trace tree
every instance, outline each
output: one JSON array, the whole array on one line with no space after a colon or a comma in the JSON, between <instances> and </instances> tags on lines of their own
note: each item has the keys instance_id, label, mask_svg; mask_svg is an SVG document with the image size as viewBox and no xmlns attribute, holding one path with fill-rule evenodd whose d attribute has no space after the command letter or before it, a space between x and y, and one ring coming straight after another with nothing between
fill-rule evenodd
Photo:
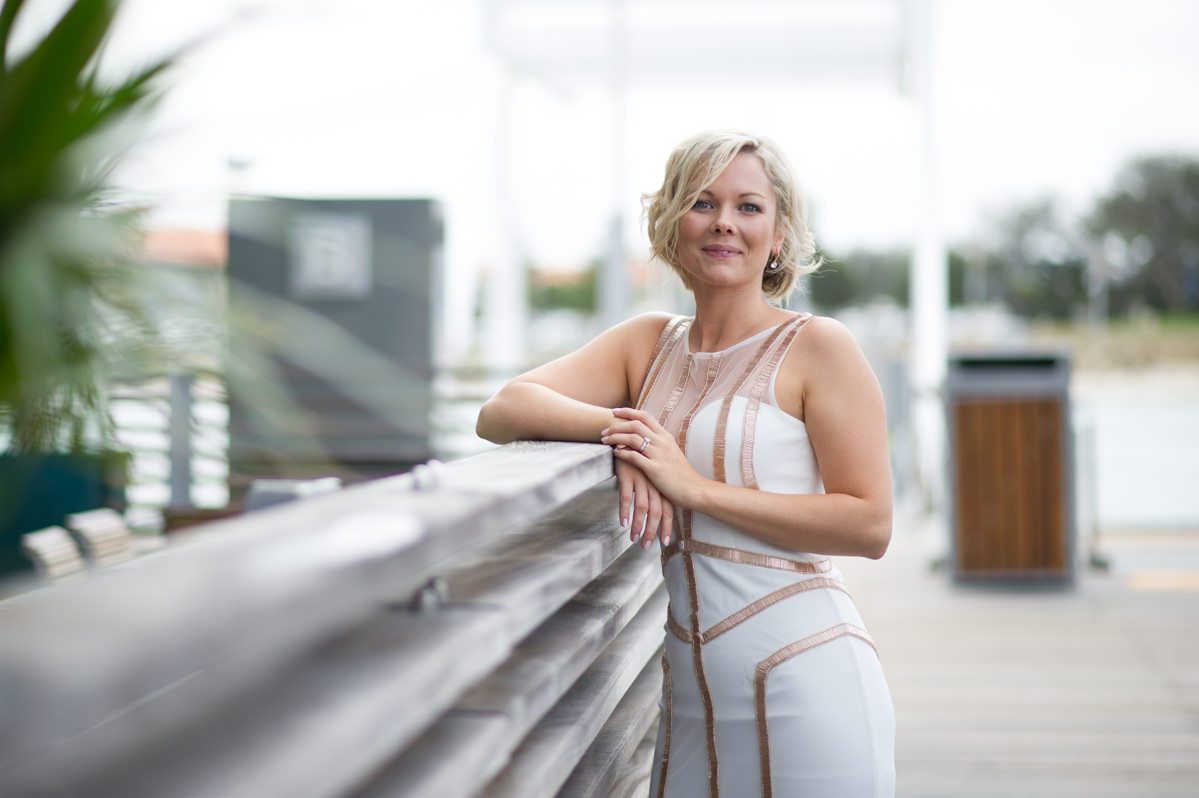
<instances>
[{"instance_id":1,"label":"tree","mask_svg":"<svg viewBox=\"0 0 1199 798\"><path fill-rule=\"evenodd\" d=\"M1096 254L1107 274L1110 311L1120 314L1141 305L1160 311L1194 311L1199 309L1199 160L1178 156L1151 156L1136 159L1121 170L1112 189L1098 200L1086 223Z\"/></svg>"},{"instance_id":2,"label":"tree","mask_svg":"<svg viewBox=\"0 0 1199 798\"><path fill-rule=\"evenodd\" d=\"M860 250L852 250L843 257L832 257L822 252L825 261L821 268L806 278L806 285L813 304L822 310L828 311L851 305L858 305L880 300L888 300L901 307L907 307L910 257L907 252Z\"/></svg>"},{"instance_id":3,"label":"tree","mask_svg":"<svg viewBox=\"0 0 1199 798\"><path fill-rule=\"evenodd\" d=\"M1062 219L1062 215L1054 200L1042 199L1015 210L999 220L990 241L982 245L983 256L978 260L984 270L986 296L1002 301L1017 315L1068 318L1084 306L1086 299L1086 244Z\"/></svg>"}]
</instances>

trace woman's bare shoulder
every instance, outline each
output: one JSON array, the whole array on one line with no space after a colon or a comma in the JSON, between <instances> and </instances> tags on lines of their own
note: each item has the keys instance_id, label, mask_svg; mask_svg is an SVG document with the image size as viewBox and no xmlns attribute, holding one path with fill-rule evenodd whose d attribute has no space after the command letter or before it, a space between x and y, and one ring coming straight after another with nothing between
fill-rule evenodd
<instances>
[{"instance_id":1,"label":"woman's bare shoulder","mask_svg":"<svg viewBox=\"0 0 1199 798\"><path fill-rule=\"evenodd\" d=\"M806 324L803 345L800 349L801 369L804 376L804 393L808 394L814 388L854 389L861 386L861 381L875 382L874 373L861 347L851 330L843 323L830 317L817 316Z\"/></svg>"},{"instance_id":2,"label":"woman's bare shoulder","mask_svg":"<svg viewBox=\"0 0 1199 798\"><path fill-rule=\"evenodd\" d=\"M846 325L830 316L813 315L804 325L804 349L820 352L827 351L832 352L845 347L857 349L858 345L852 333Z\"/></svg>"},{"instance_id":3,"label":"woman's bare shoulder","mask_svg":"<svg viewBox=\"0 0 1199 798\"><path fill-rule=\"evenodd\" d=\"M604 337L609 337L631 352L643 352L647 356L654 347L669 323L681 317L674 314L659 312L645 312L637 315L617 324L604 333Z\"/></svg>"},{"instance_id":4,"label":"woman's bare shoulder","mask_svg":"<svg viewBox=\"0 0 1199 798\"><path fill-rule=\"evenodd\" d=\"M825 316L814 316L806 322L781 364L776 389L776 396L785 409L802 420L806 418L806 401L814 391L831 384L836 385L848 374L858 373L865 364L865 358L852 332L841 321Z\"/></svg>"},{"instance_id":5,"label":"woman's bare shoulder","mask_svg":"<svg viewBox=\"0 0 1199 798\"><path fill-rule=\"evenodd\" d=\"M831 317L825 316L813 316L805 325L788 355L788 359L802 364L803 372L810 373L832 369L835 372L848 362L855 363L864 359L861 348L851 330L843 323Z\"/></svg>"},{"instance_id":6,"label":"woman's bare shoulder","mask_svg":"<svg viewBox=\"0 0 1199 798\"><path fill-rule=\"evenodd\" d=\"M652 311L642 313L632 317L621 323L618 327L625 327L632 333L639 337L647 337L652 336L655 340L672 320L682 318L678 315L659 311Z\"/></svg>"}]
</instances>

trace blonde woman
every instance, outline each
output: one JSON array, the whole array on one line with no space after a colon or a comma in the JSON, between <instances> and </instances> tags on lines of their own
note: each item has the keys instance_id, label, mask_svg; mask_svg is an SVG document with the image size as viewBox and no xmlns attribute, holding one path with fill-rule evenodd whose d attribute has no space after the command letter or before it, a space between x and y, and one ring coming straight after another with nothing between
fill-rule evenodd
<instances>
[{"instance_id":1,"label":"blonde woman","mask_svg":"<svg viewBox=\"0 0 1199 798\"><path fill-rule=\"evenodd\" d=\"M882 557L890 540L892 506L883 399L878 383L852 335L837 321L781 308L800 275L816 267L803 199L782 153L768 139L714 131L688 139L671 153L661 189L645 198L652 255L669 265L695 296L694 318L647 313L617 325L577 351L513 379L482 408L476 429L488 440L543 439L602 442L613 446L620 489L620 518L643 547L660 546L669 599L660 722L651 796L826 796L840 798L894 795L894 716L877 652L828 555Z\"/></svg>"}]
</instances>

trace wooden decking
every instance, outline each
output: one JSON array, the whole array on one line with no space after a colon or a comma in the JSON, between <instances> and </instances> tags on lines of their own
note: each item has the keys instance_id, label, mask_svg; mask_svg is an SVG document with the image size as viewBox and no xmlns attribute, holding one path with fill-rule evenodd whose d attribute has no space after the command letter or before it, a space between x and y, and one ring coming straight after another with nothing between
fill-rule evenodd
<instances>
[{"instance_id":1,"label":"wooden decking","mask_svg":"<svg viewBox=\"0 0 1199 798\"><path fill-rule=\"evenodd\" d=\"M881 561L843 560L838 563L880 650L896 707L898 795L903 798L1046 797L1069 798L1199 796L1199 533L1103 535L1100 550L1112 555L1113 568L1106 573L1080 565L1073 589L1058 590L955 586L948 572L929 567L946 535L938 520L901 512L890 552Z\"/></svg>"}]
</instances>

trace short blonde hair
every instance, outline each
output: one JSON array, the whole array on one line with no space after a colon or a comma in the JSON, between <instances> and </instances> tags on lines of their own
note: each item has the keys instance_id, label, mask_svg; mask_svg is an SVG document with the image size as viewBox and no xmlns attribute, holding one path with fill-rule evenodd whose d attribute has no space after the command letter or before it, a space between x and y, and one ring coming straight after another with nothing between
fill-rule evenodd
<instances>
[{"instance_id":1,"label":"short blonde hair","mask_svg":"<svg viewBox=\"0 0 1199 798\"><path fill-rule=\"evenodd\" d=\"M820 263L815 254L815 242L807 224L806 204L801 190L782 151L772 141L732 131L713 131L696 135L677 146L668 158L663 184L657 192L643 196L652 256L666 264L682 279L684 286L690 289L690 278L679 262L677 246L679 222L695 203L700 193L710 186L740 153L753 153L763 165L774 192L776 203L776 226L785 233L778 257L778 268L768 272L763 264L762 290L769 300L783 301L792 293L799 277L818 268Z\"/></svg>"}]
</instances>

